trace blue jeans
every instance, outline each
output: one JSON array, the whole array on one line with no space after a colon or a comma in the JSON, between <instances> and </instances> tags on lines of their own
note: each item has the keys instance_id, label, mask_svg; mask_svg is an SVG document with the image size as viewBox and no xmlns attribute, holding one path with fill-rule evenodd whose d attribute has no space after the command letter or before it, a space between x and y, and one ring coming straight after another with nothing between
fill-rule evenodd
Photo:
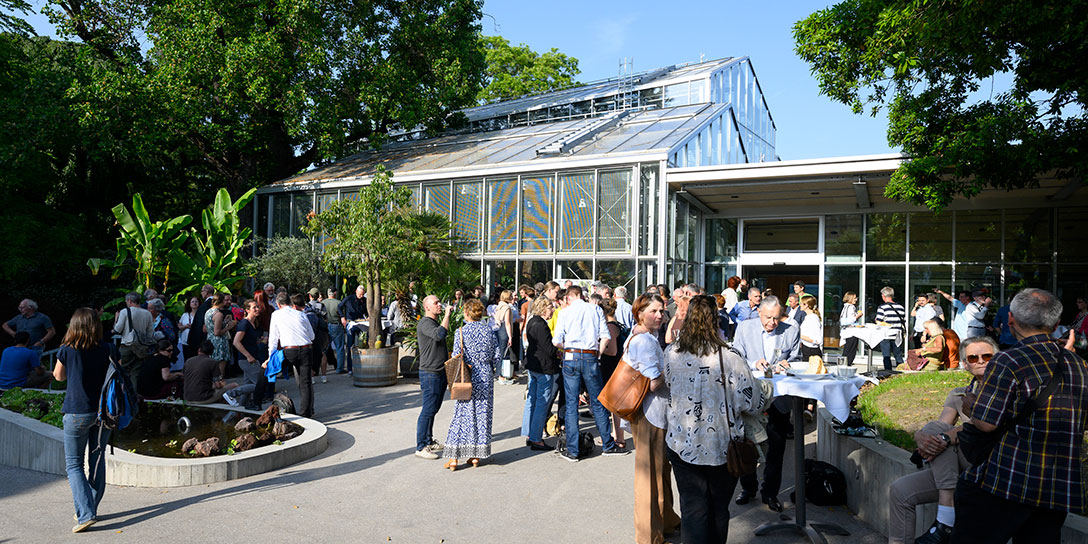
<instances>
[{"instance_id":1,"label":"blue jeans","mask_svg":"<svg viewBox=\"0 0 1088 544\"><path fill-rule=\"evenodd\" d=\"M341 372L344 368L345 354L345 328L338 322L336 323L330 323L327 325L330 338L330 342L336 356L336 370Z\"/></svg>"},{"instance_id":2,"label":"blue jeans","mask_svg":"<svg viewBox=\"0 0 1088 544\"><path fill-rule=\"evenodd\" d=\"M901 348L894 345L894 340L888 339L881 341L880 346L883 358L883 363L885 370L892 370L891 356L894 356L897 365L903 363L903 358Z\"/></svg>"},{"instance_id":3,"label":"blue jeans","mask_svg":"<svg viewBox=\"0 0 1088 544\"><path fill-rule=\"evenodd\" d=\"M523 416L521 435L534 442L540 442L552 400L552 390L559 376L529 371L528 394L526 398Z\"/></svg>"},{"instance_id":4,"label":"blue jeans","mask_svg":"<svg viewBox=\"0 0 1088 544\"><path fill-rule=\"evenodd\" d=\"M563 359L562 369L566 406L565 427L567 450L573 456L579 456L578 447L579 430L578 419L578 402L581 383L584 381L597 429L602 440L602 446L605 451L616 447L611 432L611 419L610 414L597 399L603 385L597 356L584 353L572 353L572 359Z\"/></svg>"},{"instance_id":5,"label":"blue jeans","mask_svg":"<svg viewBox=\"0 0 1088 544\"><path fill-rule=\"evenodd\" d=\"M445 372L435 372L420 370L419 375L421 392L422 410L417 420L416 441L416 451L420 451L433 442L433 427L435 416L439 410L448 384Z\"/></svg>"},{"instance_id":6,"label":"blue jeans","mask_svg":"<svg viewBox=\"0 0 1088 544\"><path fill-rule=\"evenodd\" d=\"M97 517L97 510L106 486L105 447L110 435L110 430L101 427L96 413L63 414L64 449L67 475L74 501L76 516L80 524ZM90 452L87 460L90 471L90 478L84 471L84 455L89 446Z\"/></svg>"}]
</instances>

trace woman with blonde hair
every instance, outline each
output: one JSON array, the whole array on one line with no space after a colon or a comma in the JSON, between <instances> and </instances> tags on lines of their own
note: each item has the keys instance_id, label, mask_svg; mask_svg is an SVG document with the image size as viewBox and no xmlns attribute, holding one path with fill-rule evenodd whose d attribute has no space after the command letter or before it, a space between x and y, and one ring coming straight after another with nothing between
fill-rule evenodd
<instances>
[{"instance_id":1,"label":"woman with blonde hair","mask_svg":"<svg viewBox=\"0 0 1088 544\"><path fill-rule=\"evenodd\" d=\"M559 351L552 343L552 336L547 323L554 310L552 302L543 295L532 300L529 308L531 315L525 326L525 365L529 375L528 388L523 415L522 435L526 437L526 446L535 451L547 451L553 449L543 442L543 432L550 408L552 396L560 370Z\"/></svg>"},{"instance_id":2,"label":"woman with blonde hair","mask_svg":"<svg viewBox=\"0 0 1088 544\"><path fill-rule=\"evenodd\" d=\"M500 293L493 317L492 328L496 331L500 354L493 373L499 376L502 358L513 357L514 321L512 302L512 291L504 290ZM499 377L505 383L506 379Z\"/></svg>"},{"instance_id":3,"label":"woman with blonde hair","mask_svg":"<svg viewBox=\"0 0 1088 544\"><path fill-rule=\"evenodd\" d=\"M641 410L630 420L630 428L635 445L634 516L636 542L642 544L661 544L664 540L664 534L673 532L681 524L673 507L671 467L665 456L665 413L669 400L668 392L664 382L664 356L656 336L664 320L665 307L663 299L657 295L644 294L635 299L632 310L636 325L624 347L624 360L634 369L650 380L650 391L644 399Z\"/></svg>"},{"instance_id":4,"label":"woman with blonde hair","mask_svg":"<svg viewBox=\"0 0 1088 544\"><path fill-rule=\"evenodd\" d=\"M852 291L847 291L842 297L843 305L839 319L840 330L849 327L859 324L859 320L862 316L863 312L857 308L858 295ZM858 337L851 337L842 342L842 354L846 357L848 365L852 365L857 354L858 342Z\"/></svg>"},{"instance_id":5,"label":"woman with blonde hair","mask_svg":"<svg viewBox=\"0 0 1088 544\"><path fill-rule=\"evenodd\" d=\"M65 461L67 476L73 496L77 524L71 531L75 533L81 532L97 522L97 510L106 486L105 445L109 441L110 430L103 427L98 418L100 394L110 362L110 349L102 340L101 324L95 311L89 308L79 308L74 312L58 353L53 375L56 380L68 382L65 398L62 406ZM89 450L86 465L90 470L90 475L85 470L85 453Z\"/></svg>"},{"instance_id":6,"label":"woman with blonde hair","mask_svg":"<svg viewBox=\"0 0 1088 544\"><path fill-rule=\"evenodd\" d=\"M442 456L448 459L444 467L452 471L458 467L459 459L467 457L473 466L478 465L479 459L489 457L491 452L494 386L492 373L494 361L502 355L495 331L481 320L485 313L484 304L477 299L467 299L464 304L464 325L455 332L453 356L464 355L465 361L470 367L472 390L470 400L457 400Z\"/></svg>"},{"instance_id":7,"label":"woman with blonde hair","mask_svg":"<svg viewBox=\"0 0 1088 544\"><path fill-rule=\"evenodd\" d=\"M745 360L727 347L718 335L716 304L711 297L697 296L690 302L684 327L677 341L665 354L665 381L670 393L666 411L665 453L672 467L680 497L683 542L727 542L730 502L738 479L729 472L726 462L732 438L742 438L746 432L742 415L755 413L761 393Z\"/></svg>"}]
</instances>

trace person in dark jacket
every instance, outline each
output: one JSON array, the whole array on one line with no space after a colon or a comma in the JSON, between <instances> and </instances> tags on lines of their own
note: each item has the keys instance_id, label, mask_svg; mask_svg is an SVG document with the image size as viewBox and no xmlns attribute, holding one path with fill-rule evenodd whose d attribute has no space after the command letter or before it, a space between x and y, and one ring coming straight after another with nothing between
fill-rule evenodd
<instances>
[{"instance_id":1,"label":"person in dark jacket","mask_svg":"<svg viewBox=\"0 0 1088 544\"><path fill-rule=\"evenodd\" d=\"M549 412L553 391L560 368L557 348L552 344L552 336L547 323L553 312L553 304L547 297L541 296L533 300L530 309L531 315L525 327L525 366L529 373L528 393L525 403L522 428L522 435L527 437L526 444L532 450L545 451L553 449L542 441L542 436L545 422Z\"/></svg>"},{"instance_id":2,"label":"person in dark jacket","mask_svg":"<svg viewBox=\"0 0 1088 544\"><path fill-rule=\"evenodd\" d=\"M215 289L210 285L205 285L201 290L201 296L202 302L196 311L188 334L187 343L184 348L184 355L186 359L196 355L200 347L207 336L204 330L206 315L211 306L211 301L212 297L215 293Z\"/></svg>"},{"instance_id":3,"label":"person in dark jacket","mask_svg":"<svg viewBox=\"0 0 1088 544\"><path fill-rule=\"evenodd\" d=\"M446 340L448 334L451 306L441 304L437 296L429 295L423 299L424 316L417 323L417 330L419 361L419 375L421 392L422 410L417 420L415 456L426 459L437 459L444 446L433 439L433 426L435 417L440 408L448 383L445 372L445 363L449 358ZM441 323L437 320L441 314Z\"/></svg>"},{"instance_id":4,"label":"person in dark jacket","mask_svg":"<svg viewBox=\"0 0 1088 544\"><path fill-rule=\"evenodd\" d=\"M349 296L345 297L340 306L340 315L341 323L345 328L347 337L346 350L346 354L350 359L351 349L356 345L358 337L361 331L366 330L359 327L349 327L350 323L354 321L367 318L367 307L365 295L366 289L364 285L358 285L353 296ZM347 368L338 372L342 373L350 373L351 364L346 364Z\"/></svg>"}]
</instances>

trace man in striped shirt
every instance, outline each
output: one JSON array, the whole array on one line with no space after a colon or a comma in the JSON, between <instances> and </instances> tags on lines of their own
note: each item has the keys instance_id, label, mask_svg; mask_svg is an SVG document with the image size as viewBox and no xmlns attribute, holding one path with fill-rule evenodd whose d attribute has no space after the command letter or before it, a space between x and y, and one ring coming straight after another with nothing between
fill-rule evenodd
<instances>
[{"instance_id":1,"label":"man in striped shirt","mask_svg":"<svg viewBox=\"0 0 1088 544\"><path fill-rule=\"evenodd\" d=\"M1062 305L1052 293L1039 289L1025 289L1014 297L1009 310L1009 325L1021 343L996 355L989 364L976 399L965 398L964 410L971 414L972 423L982 431L1003 433L987 460L961 474L955 494L956 521L951 537L952 542L1007 542L1058 543L1067 513L1082 511L1085 502L1081 460L1084 433L1088 420L1088 365L1081 357L1064 349L1050 337L1062 314ZM1024 412L1028 399L1036 399L1039 406L1026 419L1010 428L1005 427ZM1056 389L1046 400L1037 398L1053 379L1060 380Z\"/></svg>"},{"instance_id":2,"label":"man in striped shirt","mask_svg":"<svg viewBox=\"0 0 1088 544\"><path fill-rule=\"evenodd\" d=\"M894 339L884 339L880 345L883 358L883 363L885 370L892 370L893 366L891 360L893 354L897 365L903 363L902 349L906 339L905 329L906 323L906 311L904 307L894 301L894 289L888 285L880 290L883 302L876 311L876 323L884 323L893 328L898 328L903 331L903 341L897 346Z\"/></svg>"}]
</instances>

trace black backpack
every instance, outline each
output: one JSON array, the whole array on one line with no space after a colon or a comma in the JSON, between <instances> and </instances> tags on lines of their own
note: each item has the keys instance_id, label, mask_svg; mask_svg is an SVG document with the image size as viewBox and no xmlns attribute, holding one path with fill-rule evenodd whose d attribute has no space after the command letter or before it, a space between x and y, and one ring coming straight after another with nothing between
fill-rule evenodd
<instances>
[{"instance_id":1,"label":"black backpack","mask_svg":"<svg viewBox=\"0 0 1088 544\"><path fill-rule=\"evenodd\" d=\"M847 503L846 484L846 478L842 471L828 463L811 459L804 459L806 501L820 506L842 505ZM791 492L791 501L796 502L795 493Z\"/></svg>"},{"instance_id":2,"label":"black backpack","mask_svg":"<svg viewBox=\"0 0 1088 544\"><path fill-rule=\"evenodd\" d=\"M580 432L579 437L579 449L578 458L581 459L588 457L594 452L595 444L592 434L588 432ZM561 436L556 448L560 452L566 452L567 450L565 436Z\"/></svg>"}]
</instances>

